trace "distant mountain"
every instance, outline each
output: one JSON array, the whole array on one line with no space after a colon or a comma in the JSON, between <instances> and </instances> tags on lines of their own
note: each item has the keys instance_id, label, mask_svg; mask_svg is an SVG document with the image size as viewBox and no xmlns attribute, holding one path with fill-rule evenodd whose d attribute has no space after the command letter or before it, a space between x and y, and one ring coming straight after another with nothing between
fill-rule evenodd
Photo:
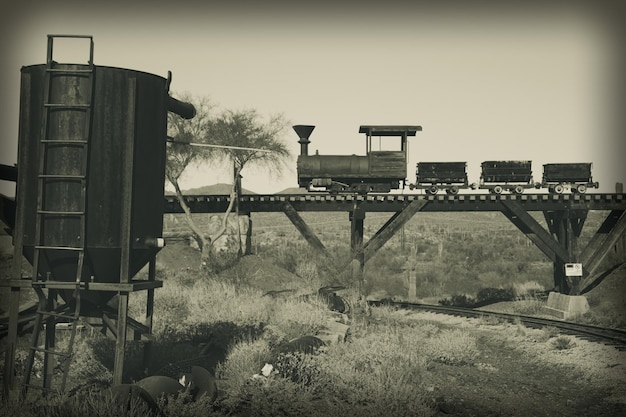
<instances>
[{"instance_id":1,"label":"distant mountain","mask_svg":"<svg viewBox=\"0 0 626 417\"><path fill-rule=\"evenodd\" d=\"M308 192L306 188L300 187L290 187L275 193L276 194L305 194Z\"/></svg>"},{"instance_id":2,"label":"distant mountain","mask_svg":"<svg viewBox=\"0 0 626 417\"><path fill-rule=\"evenodd\" d=\"M217 183L219 184L215 184L186 190L185 189L184 194L193 195L226 195L231 193L232 184ZM242 188L242 194L258 194L254 192L243 188Z\"/></svg>"},{"instance_id":3,"label":"distant mountain","mask_svg":"<svg viewBox=\"0 0 626 417\"><path fill-rule=\"evenodd\" d=\"M191 189L183 190L183 195L229 195L231 191L232 184L219 183L217 184L209 185ZM254 192L243 188L242 190L242 194L258 194ZM164 194L169 195L174 195L175 193L171 191L168 191Z\"/></svg>"}]
</instances>

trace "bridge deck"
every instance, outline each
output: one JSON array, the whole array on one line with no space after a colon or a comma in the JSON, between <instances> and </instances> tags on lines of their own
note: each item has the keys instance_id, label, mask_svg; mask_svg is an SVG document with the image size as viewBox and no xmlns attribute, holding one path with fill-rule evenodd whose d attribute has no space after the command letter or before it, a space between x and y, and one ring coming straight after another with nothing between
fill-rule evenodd
<instances>
[{"instance_id":1,"label":"bridge deck","mask_svg":"<svg viewBox=\"0 0 626 417\"><path fill-rule=\"evenodd\" d=\"M433 195L415 194L370 194L366 195L309 193L311 194L259 195L242 195L239 201L239 212L283 212L285 203L289 203L296 211L353 211L357 205L361 210L371 212L399 212L414 201L422 201L426 203L421 211L503 211L503 202L513 201L523 206L526 211L595 210L626 210L626 194L502 194L498 195L486 194ZM229 195L189 195L184 198L192 213L218 213L225 212L230 200ZM175 196L165 196L165 213L178 213L183 212Z\"/></svg>"}]
</instances>

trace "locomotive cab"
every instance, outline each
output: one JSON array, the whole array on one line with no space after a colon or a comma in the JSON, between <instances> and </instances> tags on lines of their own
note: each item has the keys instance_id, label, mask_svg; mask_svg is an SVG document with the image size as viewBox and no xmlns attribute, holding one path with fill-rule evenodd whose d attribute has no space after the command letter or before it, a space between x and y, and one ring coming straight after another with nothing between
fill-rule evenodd
<instances>
[{"instance_id":1,"label":"locomotive cab","mask_svg":"<svg viewBox=\"0 0 626 417\"><path fill-rule=\"evenodd\" d=\"M407 141L409 136L415 136L417 132L422 130L421 126L408 126L372 125L360 126L359 133L366 134L366 156L348 155L308 155L309 136L315 126L297 125L293 127L300 137L301 153L297 160L298 180L299 186L311 191L317 190L335 192L355 192L363 194L370 192L388 192L392 189L398 189L406 185L407 161ZM390 140L390 138L399 138L399 142Z\"/></svg>"}]
</instances>

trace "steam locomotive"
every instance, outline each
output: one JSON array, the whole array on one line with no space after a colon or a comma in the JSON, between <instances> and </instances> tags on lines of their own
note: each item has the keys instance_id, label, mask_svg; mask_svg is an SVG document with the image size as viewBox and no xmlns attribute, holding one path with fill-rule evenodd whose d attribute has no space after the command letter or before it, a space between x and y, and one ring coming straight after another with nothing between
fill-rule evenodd
<instances>
[{"instance_id":1,"label":"steam locomotive","mask_svg":"<svg viewBox=\"0 0 626 417\"><path fill-rule=\"evenodd\" d=\"M422 189L428 194L434 195L443 190L450 195L458 194L461 189L487 189L490 193L499 194L505 191L516 194L521 194L528 188L547 188L550 193L560 194L569 189L573 193L585 193L588 188L598 188L599 184L593 181L591 173L591 163L552 163L543 165L543 177L541 182L533 182L531 161L516 161L512 160L494 161L486 161L481 164L481 174L479 183L468 183L467 162L417 162L415 183L408 183L406 176L408 165L407 139L423 129L419 125L360 125L359 133L366 134L366 156L352 155L309 155L308 148L310 142L309 138L315 126L307 125L296 125L292 127L298 135L301 148L297 161L298 185L310 191L325 191L333 193L346 192L365 194L372 192L384 193L408 187L412 189Z\"/></svg>"}]
</instances>

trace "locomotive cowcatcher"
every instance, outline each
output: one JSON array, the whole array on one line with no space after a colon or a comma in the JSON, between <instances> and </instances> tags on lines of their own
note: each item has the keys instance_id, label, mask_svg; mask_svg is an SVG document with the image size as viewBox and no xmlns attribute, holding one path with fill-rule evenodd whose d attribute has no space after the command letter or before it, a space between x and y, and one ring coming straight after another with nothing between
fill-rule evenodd
<instances>
[{"instance_id":1,"label":"locomotive cowcatcher","mask_svg":"<svg viewBox=\"0 0 626 417\"><path fill-rule=\"evenodd\" d=\"M404 188L407 183L406 175L407 171L407 138L422 130L422 126L374 125L360 126L359 133L366 134L366 156L350 155L313 155L308 154L309 137L315 126L305 125L294 125L294 129L300 138L301 152L297 160L298 185L310 191L353 192L364 194L370 192L388 192L393 189ZM391 144L394 150L386 150ZM395 142L388 138L396 138Z\"/></svg>"}]
</instances>

